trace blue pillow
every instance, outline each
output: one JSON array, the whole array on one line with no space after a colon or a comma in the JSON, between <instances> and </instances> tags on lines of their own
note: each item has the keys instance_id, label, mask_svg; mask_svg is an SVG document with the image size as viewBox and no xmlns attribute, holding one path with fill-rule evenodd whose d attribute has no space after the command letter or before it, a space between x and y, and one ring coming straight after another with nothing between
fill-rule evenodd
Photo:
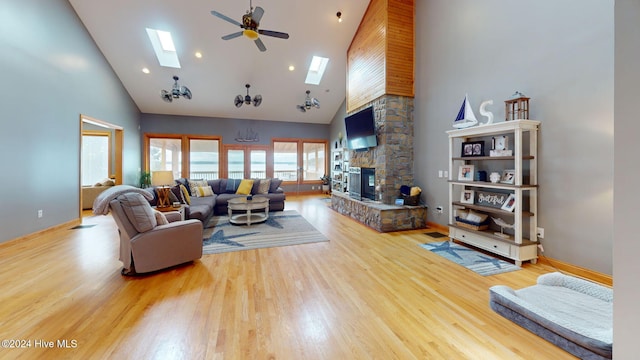
<instances>
[{"instance_id":1,"label":"blue pillow","mask_svg":"<svg viewBox=\"0 0 640 360\"><path fill-rule=\"evenodd\" d=\"M226 193L236 193L241 181L241 179L229 179L227 180L226 189Z\"/></svg>"}]
</instances>

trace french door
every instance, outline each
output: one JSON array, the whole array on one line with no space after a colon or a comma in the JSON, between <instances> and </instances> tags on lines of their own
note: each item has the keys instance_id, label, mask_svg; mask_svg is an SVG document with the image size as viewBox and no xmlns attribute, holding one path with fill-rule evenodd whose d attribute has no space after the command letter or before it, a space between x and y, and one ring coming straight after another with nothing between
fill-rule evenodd
<instances>
[{"instance_id":1,"label":"french door","mask_svg":"<svg viewBox=\"0 0 640 360\"><path fill-rule=\"evenodd\" d=\"M223 178L242 179L257 179L273 177L273 170L271 151L269 146L261 145L239 145L231 144L229 145L223 145L226 166L223 170Z\"/></svg>"}]
</instances>

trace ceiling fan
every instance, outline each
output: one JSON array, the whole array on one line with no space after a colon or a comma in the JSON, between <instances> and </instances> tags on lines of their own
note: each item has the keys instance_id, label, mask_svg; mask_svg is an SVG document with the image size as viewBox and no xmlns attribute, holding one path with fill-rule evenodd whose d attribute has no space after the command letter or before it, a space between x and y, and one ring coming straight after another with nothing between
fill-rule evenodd
<instances>
[{"instance_id":1,"label":"ceiling fan","mask_svg":"<svg viewBox=\"0 0 640 360\"><path fill-rule=\"evenodd\" d=\"M185 86L181 86L178 84L179 76L173 76L174 83L173 87L171 91L161 90L161 96L163 100L170 103L174 98L178 98L182 96L187 99L192 99L192 94L189 88Z\"/></svg>"},{"instance_id":2,"label":"ceiling fan","mask_svg":"<svg viewBox=\"0 0 640 360\"><path fill-rule=\"evenodd\" d=\"M312 108L320 108L320 104L318 99L310 97L310 90L306 90L306 97L303 105L296 105L296 108L303 113Z\"/></svg>"},{"instance_id":3,"label":"ceiling fan","mask_svg":"<svg viewBox=\"0 0 640 360\"><path fill-rule=\"evenodd\" d=\"M242 97L242 95L237 95L234 100L234 103L236 107L240 108L243 104L243 103L249 105L253 103L254 106L257 107L261 104L262 100L262 96L261 95L257 95L252 98L249 94L250 83L245 85L247 92L246 96Z\"/></svg>"},{"instance_id":4,"label":"ceiling fan","mask_svg":"<svg viewBox=\"0 0 640 360\"><path fill-rule=\"evenodd\" d=\"M258 29L260 21L265 11L260 7L253 8L251 0L250 1L250 8L242 18L242 23L239 22L227 16L216 11L211 11L212 15L213 15L233 24L242 28L243 30L238 32L229 34L222 37L225 40L229 40L243 35L248 38L254 41L259 50L263 52L266 51L266 47L259 37L259 35L271 36L277 38L288 39L289 35L286 33L268 30Z\"/></svg>"}]
</instances>

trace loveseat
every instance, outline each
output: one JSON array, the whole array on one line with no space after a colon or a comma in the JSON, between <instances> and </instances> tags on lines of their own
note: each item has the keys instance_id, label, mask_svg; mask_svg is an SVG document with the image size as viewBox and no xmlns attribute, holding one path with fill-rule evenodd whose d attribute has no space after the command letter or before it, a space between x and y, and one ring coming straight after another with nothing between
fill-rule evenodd
<instances>
[{"instance_id":1,"label":"loveseat","mask_svg":"<svg viewBox=\"0 0 640 360\"><path fill-rule=\"evenodd\" d=\"M245 197L250 194L269 198L269 211L284 211L285 199L284 190L280 187L282 180L276 178L268 179L250 179L251 185L247 188L248 180L232 179L198 180L181 178L176 180L176 185L171 188L170 198L172 202L179 202L186 205L185 214L185 219L197 219L206 224L212 215L223 215L228 213L227 200L236 197ZM145 189L153 194L154 198L150 202L154 207L157 202L157 195L156 190L152 187ZM193 185L204 185L206 182L206 186L198 186ZM209 193L207 186L211 188Z\"/></svg>"}]
</instances>

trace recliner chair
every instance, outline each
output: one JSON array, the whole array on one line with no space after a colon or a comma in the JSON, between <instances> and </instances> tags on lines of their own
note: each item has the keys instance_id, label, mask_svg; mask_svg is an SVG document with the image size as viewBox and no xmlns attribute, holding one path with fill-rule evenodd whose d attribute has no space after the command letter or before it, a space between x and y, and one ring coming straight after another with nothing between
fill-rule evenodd
<instances>
[{"instance_id":1,"label":"recliner chair","mask_svg":"<svg viewBox=\"0 0 640 360\"><path fill-rule=\"evenodd\" d=\"M112 215L117 224L120 237L120 260L123 264L122 275L132 275L156 271L198 259L202 257L202 242L203 226L199 220L191 220L181 221L179 212L158 215L162 222L167 218L168 224L158 224L156 212L142 195L138 193L125 193L112 200L109 204Z\"/></svg>"}]
</instances>

